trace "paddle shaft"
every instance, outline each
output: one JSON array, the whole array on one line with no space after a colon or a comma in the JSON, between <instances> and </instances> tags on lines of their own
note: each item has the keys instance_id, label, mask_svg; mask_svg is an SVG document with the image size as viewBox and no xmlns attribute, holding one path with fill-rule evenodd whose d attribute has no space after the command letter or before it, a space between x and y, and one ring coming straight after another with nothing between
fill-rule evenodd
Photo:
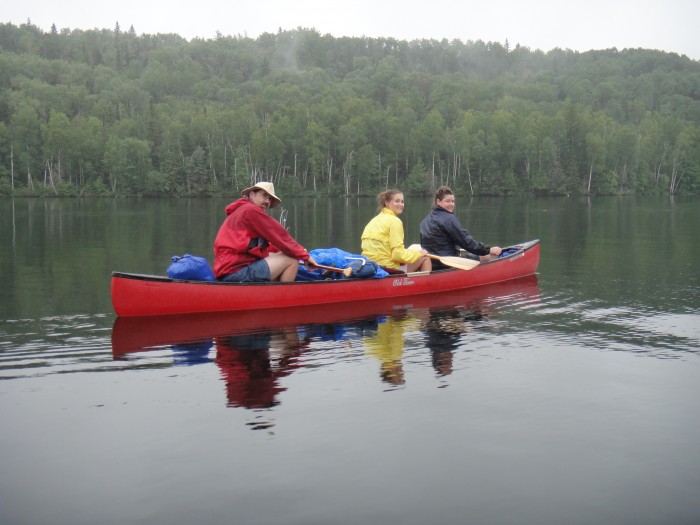
<instances>
[{"instance_id":1,"label":"paddle shaft","mask_svg":"<svg viewBox=\"0 0 700 525\"><path fill-rule=\"evenodd\" d=\"M347 277L351 276L352 270L351 268L347 268L343 269L319 264L315 263L317 264L310 264L313 266L321 269L342 273Z\"/></svg>"}]
</instances>

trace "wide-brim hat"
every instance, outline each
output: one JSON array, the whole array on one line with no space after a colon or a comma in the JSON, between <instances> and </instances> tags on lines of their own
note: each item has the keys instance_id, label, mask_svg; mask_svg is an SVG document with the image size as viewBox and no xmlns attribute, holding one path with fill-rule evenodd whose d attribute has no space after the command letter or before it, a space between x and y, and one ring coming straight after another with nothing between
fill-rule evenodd
<instances>
[{"instance_id":1,"label":"wide-brim hat","mask_svg":"<svg viewBox=\"0 0 700 525\"><path fill-rule=\"evenodd\" d=\"M281 203L281 199L275 195L274 191L274 187L273 183L267 182L259 182L254 185L248 188L244 189L241 193L242 196L247 196L252 191L259 190L263 190L270 196L272 200L270 204L270 208L276 207Z\"/></svg>"}]
</instances>

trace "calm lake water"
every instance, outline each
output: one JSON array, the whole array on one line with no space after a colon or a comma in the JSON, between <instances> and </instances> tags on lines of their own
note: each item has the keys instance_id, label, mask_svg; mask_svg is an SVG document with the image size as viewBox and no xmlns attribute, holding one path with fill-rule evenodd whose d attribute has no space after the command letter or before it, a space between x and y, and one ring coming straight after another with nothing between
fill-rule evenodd
<instances>
[{"instance_id":1,"label":"calm lake water","mask_svg":"<svg viewBox=\"0 0 700 525\"><path fill-rule=\"evenodd\" d=\"M171 256L192 253L209 257L227 200L0 200L0 267L4 276L0 306L0 524L426 524L700 524L700 285L699 198L660 198L458 199L456 213L480 241L502 245L540 238L543 256L537 277L442 296L367 306L276 313L245 319L230 314L157 322L116 319L110 304L110 271L164 274ZM286 226L308 249L335 246L358 252L360 231L374 213L373 199L284 199ZM408 199L404 220L408 245L418 240L417 225L429 208L429 199Z\"/></svg>"}]
</instances>

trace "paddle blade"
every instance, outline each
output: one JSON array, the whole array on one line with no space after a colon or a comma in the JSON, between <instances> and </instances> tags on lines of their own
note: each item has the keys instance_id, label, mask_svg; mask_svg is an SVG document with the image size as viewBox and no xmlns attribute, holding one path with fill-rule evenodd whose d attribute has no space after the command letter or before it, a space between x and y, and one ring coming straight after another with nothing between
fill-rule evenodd
<instances>
[{"instance_id":1,"label":"paddle blade","mask_svg":"<svg viewBox=\"0 0 700 525\"><path fill-rule=\"evenodd\" d=\"M464 270L470 270L479 265L479 261L464 258L456 256L439 256L431 254L426 255L432 259L439 260L443 265ZM421 251L422 249L421 244L412 244L407 248L411 250Z\"/></svg>"},{"instance_id":2,"label":"paddle blade","mask_svg":"<svg viewBox=\"0 0 700 525\"><path fill-rule=\"evenodd\" d=\"M470 270L474 268L480 264L479 261L453 256L439 256L439 261L446 266L447 266L463 270Z\"/></svg>"}]
</instances>

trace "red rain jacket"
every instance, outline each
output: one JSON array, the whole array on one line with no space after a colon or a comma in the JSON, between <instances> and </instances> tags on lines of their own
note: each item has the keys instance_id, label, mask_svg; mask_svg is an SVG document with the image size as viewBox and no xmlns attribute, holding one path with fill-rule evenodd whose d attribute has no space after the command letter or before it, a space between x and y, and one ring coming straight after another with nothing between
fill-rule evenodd
<instances>
[{"instance_id":1,"label":"red rain jacket","mask_svg":"<svg viewBox=\"0 0 700 525\"><path fill-rule=\"evenodd\" d=\"M225 210L227 216L219 230L214 243L214 273L217 278L234 273L260 259L265 258L272 252L281 252L291 257L304 261L308 260L309 256L308 252L294 240L284 227L261 207L254 204L244 197L228 205Z\"/></svg>"}]
</instances>

